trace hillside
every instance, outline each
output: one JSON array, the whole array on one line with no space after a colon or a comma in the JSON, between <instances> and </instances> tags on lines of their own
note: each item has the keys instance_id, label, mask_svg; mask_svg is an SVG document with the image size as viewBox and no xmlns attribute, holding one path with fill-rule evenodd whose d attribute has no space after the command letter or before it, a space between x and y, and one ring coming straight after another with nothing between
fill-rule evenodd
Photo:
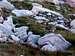
<instances>
[{"instance_id":1,"label":"hillside","mask_svg":"<svg viewBox=\"0 0 75 56\"><path fill-rule=\"evenodd\" d=\"M29 45L19 45L21 44L18 45L14 43L15 44L6 43L4 44L0 44L0 52L2 52L6 54L3 54L0 53L1 56L6 56L4 55L7 54L5 55L11 56L9 55L14 56L18 56L22 55L27 56L74 56L75 54L74 55L75 51L75 46L74 45L67 50L68 51L62 52L44 52L39 50L39 48L33 48ZM32 31L36 34L40 34L41 36L47 33L48 33L48 29L47 31L46 26L35 22L35 21L30 18L32 17L19 17L21 19L18 19L18 17L13 17L16 19L14 19L14 23L17 23L22 25L29 26L31 31ZM68 14L70 13L74 13L75 12L75 8L72 8L65 4L61 6L61 9L59 10L56 9L56 6L50 3L42 2L44 3L41 3L44 7L54 11L56 11L64 15L65 18L68 18ZM72 33L62 29L58 29L57 28L56 33L60 33L64 36L66 40L68 40L73 43L75 43L75 34ZM31 9L32 7L31 3L22 2L18 3L20 2L11 2L18 8Z\"/></svg>"}]
</instances>

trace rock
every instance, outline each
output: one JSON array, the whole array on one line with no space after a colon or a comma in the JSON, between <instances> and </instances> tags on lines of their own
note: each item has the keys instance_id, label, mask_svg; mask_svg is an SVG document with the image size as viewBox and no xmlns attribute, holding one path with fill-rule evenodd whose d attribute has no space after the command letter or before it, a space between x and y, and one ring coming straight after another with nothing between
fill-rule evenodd
<instances>
[{"instance_id":1,"label":"rock","mask_svg":"<svg viewBox=\"0 0 75 56\"><path fill-rule=\"evenodd\" d=\"M14 26L12 16L10 16L6 18L8 19L5 21L4 21L3 25L6 26L7 29L11 31L13 31L11 30L15 28L15 24Z\"/></svg>"},{"instance_id":2,"label":"rock","mask_svg":"<svg viewBox=\"0 0 75 56\"><path fill-rule=\"evenodd\" d=\"M58 51L57 50L56 46L51 46L53 45L49 44L44 46L40 49L43 51L52 51L50 52L54 51Z\"/></svg>"},{"instance_id":3,"label":"rock","mask_svg":"<svg viewBox=\"0 0 75 56\"><path fill-rule=\"evenodd\" d=\"M29 44L34 47L37 47L37 45L36 42L37 44L39 37L40 39L40 35L36 35L32 33L34 32L29 32L28 35L28 41L27 39L28 44Z\"/></svg>"},{"instance_id":4,"label":"rock","mask_svg":"<svg viewBox=\"0 0 75 56\"><path fill-rule=\"evenodd\" d=\"M16 28L15 27L12 20L12 16L7 17L7 20L2 23L4 24L0 24L0 29L3 33L7 35L7 36L15 34L12 32L12 29Z\"/></svg>"},{"instance_id":5,"label":"rock","mask_svg":"<svg viewBox=\"0 0 75 56\"><path fill-rule=\"evenodd\" d=\"M15 34L10 30L8 29L6 25L0 24L0 29L3 33L7 35L7 36ZM8 27L9 27L9 26L8 25Z\"/></svg>"},{"instance_id":6,"label":"rock","mask_svg":"<svg viewBox=\"0 0 75 56\"><path fill-rule=\"evenodd\" d=\"M42 7L42 5L37 3L32 3L32 6L35 6Z\"/></svg>"},{"instance_id":7,"label":"rock","mask_svg":"<svg viewBox=\"0 0 75 56\"><path fill-rule=\"evenodd\" d=\"M4 35L2 31L0 31L0 42L6 42L8 37L6 37L5 33Z\"/></svg>"},{"instance_id":8,"label":"rock","mask_svg":"<svg viewBox=\"0 0 75 56\"><path fill-rule=\"evenodd\" d=\"M34 19L39 23L43 23L44 21L48 22L49 20L44 17L40 16L35 16Z\"/></svg>"},{"instance_id":9,"label":"rock","mask_svg":"<svg viewBox=\"0 0 75 56\"><path fill-rule=\"evenodd\" d=\"M70 24L71 28L72 29L69 29L70 32L75 33L75 20L72 20Z\"/></svg>"},{"instance_id":10,"label":"rock","mask_svg":"<svg viewBox=\"0 0 75 56\"><path fill-rule=\"evenodd\" d=\"M20 38L19 38L14 35L10 35L8 38L8 42L13 43L18 43L19 45L20 41Z\"/></svg>"},{"instance_id":11,"label":"rock","mask_svg":"<svg viewBox=\"0 0 75 56\"><path fill-rule=\"evenodd\" d=\"M34 32L29 32L28 35L28 40L26 41L30 42L37 43L37 42L40 37L40 35L36 35L32 33Z\"/></svg>"},{"instance_id":12,"label":"rock","mask_svg":"<svg viewBox=\"0 0 75 56\"><path fill-rule=\"evenodd\" d=\"M26 10L21 9L23 10L18 10L16 9L11 12L14 13L17 17L28 16L32 16L33 15L32 11Z\"/></svg>"},{"instance_id":13,"label":"rock","mask_svg":"<svg viewBox=\"0 0 75 56\"><path fill-rule=\"evenodd\" d=\"M70 24L71 28L71 29L75 29L75 20L72 20Z\"/></svg>"},{"instance_id":14,"label":"rock","mask_svg":"<svg viewBox=\"0 0 75 56\"><path fill-rule=\"evenodd\" d=\"M12 40L16 42L20 40L19 38L14 35L11 35Z\"/></svg>"},{"instance_id":15,"label":"rock","mask_svg":"<svg viewBox=\"0 0 75 56\"><path fill-rule=\"evenodd\" d=\"M56 27L58 27L62 29L69 30L69 28L64 26L63 24L59 24L56 22L49 22L48 24L50 25L54 25L56 29Z\"/></svg>"},{"instance_id":16,"label":"rock","mask_svg":"<svg viewBox=\"0 0 75 56\"><path fill-rule=\"evenodd\" d=\"M69 28L64 26L65 25L57 24L56 23L56 27L63 28L61 29L69 30Z\"/></svg>"},{"instance_id":17,"label":"rock","mask_svg":"<svg viewBox=\"0 0 75 56\"><path fill-rule=\"evenodd\" d=\"M36 16L34 18L37 20L39 20L50 21L44 17L40 16Z\"/></svg>"},{"instance_id":18,"label":"rock","mask_svg":"<svg viewBox=\"0 0 75 56\"><path fill-rule=\"evenodd\" d=\"M1 24L4 20L2 16L0 16L0 22Z\"/></svg>"},{"instance_id":19,"label":"rock","mask_svg":"<svg viewBox=\"0 0 75 56\"><path fill-rule=\"evenodd\" d=\"M66 24L64 22L64 18L62 17L58 17L57 19L57 23L62 25Z\"/></svg>"},{"instance_id":20,"label":"rock","mask_svg":"<svg viewBox=\"0 0 75 56\"><path fill-rule=\"evenodd\" d=\"M42 5L41 5L37 3L32 3L33 7L31 11L35 14L34 15L38 14L38 12L41 11L37 8L42 8Z\"/></svg>"},{"instance_id":21,"label":"rock","mask_svg":"<svg viewBox=\"0 0 75 56\"><path fill-rule=\"evenodd\" d=\"M43 12L47 12L55 14L55 15L63 17L60 13L50 10L39 5L40 6L33 6L32 10L31 10L35 15L39 13L37 12L41 12L39 11Z\"/></svg>"},{"instance_id":22,"label":"rock","mask_svg":"<svg viewBox=\"0 0 75 56\"><path fill-rule=\"evenodd\" d=\"M57 50L61 50L61 51L67 48L72 44L70 43L64 39L65 38L61 36L63 35L52 33L49 34L47 34L39 39L38 42L39 45L43 46L47 44L47 45L50 44L54 47L55 46Z\"/></svg>"},{"instance_id":23,"label":"rock","mask_svg":"<svg viewBox=\"0 0 75 56\"><path fill-rule=\"evenodd\" d=\"M24 41L27 40L28 35L27 34L28 27L24 26L20 27L15 29L15 36L19 37L20 39Z\"/></svg>"},{"instance_id":24,"label":"rock","mask_svg":"<svg viewBox=\"0 0 75 56\"><path fill-rule=\"evenodd\" d=\"M11 3L6 0L2 0L1 2L0 0L0 7L3 8L10 10L16 9L15 8L15 6L11 4Z\"/></svg>"}]
</instances>

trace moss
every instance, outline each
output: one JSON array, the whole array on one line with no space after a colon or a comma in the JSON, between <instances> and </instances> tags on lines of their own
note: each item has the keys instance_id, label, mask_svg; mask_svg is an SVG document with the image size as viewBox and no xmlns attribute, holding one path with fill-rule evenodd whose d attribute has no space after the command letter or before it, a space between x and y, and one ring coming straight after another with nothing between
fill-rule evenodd
<instances>
[{"instance_id":1,"label":"moss","mask_svg":"<svg viewBox=\"0 0 75 56\"><path fill-rule=\"evenodd\" d=\"M29 10L32 9L32 4L31 3L23 2L12 2L10 3L14 3L13 4L16 8L21 9L21 8Z\"/></svg>"},{"instance_id":2,"label":"moss","mask_svg":"<svg viewBox=\"0 0 75 56\"><path fill-rule=\"evenodd\" d=\"M50 3L42 2L44 3L39 3L43 5L43 7L47 8L51 10L56 11L56 6L54 4Z\"/></svg>"},{"instance_id":3,"label":"moss","mask_svg":"<svg viewBox=\"0 0 75 56\"><path fill-rule=\"evenodd\" d=\"M13 20L15 21L15 22L20 24L23 25L28 26L30 31L32 31L36 34L44 35L45 34L49 31L45 29L47 28L43 25L38 23L30 17L19 17Z\"/></svg>"},{"instance_id":4,"label":"moss","mask_svg":"<svg viewBox=\"0 0 75 56\"><path fill-rule=\"evenodd\" d=\"M65 39L70 41L71 42L75 42L75 34L72 33L68 31L64 30L56 30L56 32L62 34L60 35L64 36Z\"/></svg>"}]
</instances>

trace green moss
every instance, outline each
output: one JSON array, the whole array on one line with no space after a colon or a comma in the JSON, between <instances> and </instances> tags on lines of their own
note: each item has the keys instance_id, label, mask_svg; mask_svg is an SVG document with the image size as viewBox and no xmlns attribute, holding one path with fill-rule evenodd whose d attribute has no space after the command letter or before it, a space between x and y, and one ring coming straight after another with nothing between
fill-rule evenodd
<instances>
[{"instance_id":1,"label":"green moss","mask_svg":"<svg viewBox=\"0 0 75 56\"><path fill-rule=\"evenodd\" d=\"M64 30L57 30L56 29L57 33L59 33L63 36L64 36L65 39L70 41L71 42L75 42L75 34L71 33L71 32Z\"/></svg>"},{"instance_id":2,"label":"green moss","mask_svg":"<svg viewBox=\"0 0 75 56\"><path fill-rule=\"evenodd\" d=\"M13 20L15 21L15 22L20 24L23 25L28 26L30 31L32 31L36 34L44 35L45 34L49 31L45 29L47 28L43 25L38 23L30 17L19 17Z\"/></svg>"},{"instance_id":3,"label":"green moss","mask_svg":"<svg viewBox=\"0 0 75 56\"><path fill-rule=\"evenodd\" d=\"M32 8L32 4L27 2L10 2L14 4L13 5L17 8L21 8L29 10Z\"/></svg>"}]
</instances>

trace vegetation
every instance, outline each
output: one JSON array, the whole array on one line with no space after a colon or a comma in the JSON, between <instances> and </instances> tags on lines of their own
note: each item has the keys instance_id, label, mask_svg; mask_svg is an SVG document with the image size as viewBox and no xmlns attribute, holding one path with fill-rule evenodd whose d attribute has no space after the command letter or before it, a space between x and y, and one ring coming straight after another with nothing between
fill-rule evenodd
<instances>
[{"instance_id":1,"label":"vegetation","mask_svg":"<svg viewBox=\"0 0 75 56\"><path fill-rule=\"evenodd\" d=\"M21 8L25 9L29 9L28 10L32 9L32 4L28 2L12 2L10 3L14 4L15 7L19 9L23 9Z\"/></svg>"},{"instance_id":2,"label":"vegetation","mask_svg":"<svg viewBox=\"0 0 75 56\"><path fill-rule=\"evenodd\" d=\"M75 42L75 34L72 33L68 31L64 30L56 30L56 32L61 34L61 35L65 37L65 39L73 43Z\"/></svg>"},{"instance_id":3,"label":"vegetation","mask_svg":"<svg viewBox=\"0 0 75 56\"><path fill-rule=\"evenodd\" d=\"M56 5L48 2L42 2L44 3L39 3L41 4L46 8L50 9L51 10L61 13L63 15L65 16L63 17L68 17L68 13L69 14L75 13L75 8L71 8L69 5L65 4L61 5L60 3L60 5ZM59 9L56 8L59 7Z\"/></svg>"},{"instance_id":4,"label":"vegetation","mask_svg":"<svg viewBox=\"0 0 75 56\"><path fill-rule=\"evenodd\" d=\"M20 24L22 26L28 26L30 31L33 31L35 33L33 34L38 34L42 36L49 32L50 31L46 28L48 27L49 28L51 27L47 25L43 25L38 23L30 17L19 17L17 18L18 17L14 18L14 23ZM55 32L58 33L59 33L65 37L65 39L70 41L71 42L75 42L75 34L72 33L68 31L62 29L58 29L58 27Z\"/></svg>"},{"instance_id":5,"label":"vegetation","mask_svg":"<svg viewBox=\"0 0 75 56\"><path fill-rule=\"evenodd\" d=\"M17 17L19 18L14 18L14 24L15 22L21 25L28 26L30 31L32 31L36 34L38 34L42 36L43 35L47 33L48 31L44 25L38 23L30 17Z\"/></svg>"},{"instance_id":6,"label":"vegetation","mask_svg":"<svg viewBox=\"0 0 75 56\"><path fill-rule=\"evenodd\" d=\"M5 52L9 54L8 56L11 56L9 55L14 56L18 56L22 55L27 56L66 56L73 55L72 52L65 52L67 53L63 52L47 52L43 51L45 52L39 50L38 48L32 48L31 46L27 45L22 45L10 44L0 44L0 49L1 47L0 51L4 53ZM74 48L74 50L75 50L75 49ZM1 54L0 53L0 55L1 55Z\"/></svg>"}]
</instances>

